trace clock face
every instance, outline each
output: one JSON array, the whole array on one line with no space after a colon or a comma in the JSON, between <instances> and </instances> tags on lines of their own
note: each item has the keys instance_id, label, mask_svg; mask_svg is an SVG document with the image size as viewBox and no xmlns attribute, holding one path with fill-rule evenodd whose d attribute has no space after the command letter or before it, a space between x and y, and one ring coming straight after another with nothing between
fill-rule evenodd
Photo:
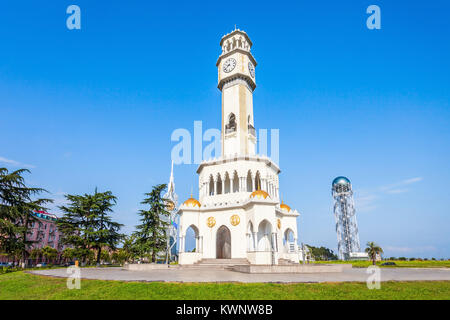
<instances>
[{"instance_id":1,"label":"clock face","mask_svg":"<svg viewBox=\"0 0 450 320\"><path fill-rule=\"evenodd\" d=\"M223 66L223 69L225 73L229 73L230 72L235 68L236 64L236 60L233 58L229 58L231 59L226 60Z\"/></svg>"},{"instance_id":2,"label":"clock face","mask_svg":"<svg viewBox=\"0 0 450 320\"><path fill-rule=\"evenodd\" d=\"M250 61L248 64L248 68L251 76L253 79L255 76L255 70L253 65Z\"/></svg>"}]
</instances>

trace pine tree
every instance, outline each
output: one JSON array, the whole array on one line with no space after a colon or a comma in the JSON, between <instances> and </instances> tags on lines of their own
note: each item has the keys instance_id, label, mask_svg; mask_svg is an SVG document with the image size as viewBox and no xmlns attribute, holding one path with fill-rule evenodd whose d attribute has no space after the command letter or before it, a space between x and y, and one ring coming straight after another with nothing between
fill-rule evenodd
<instances>
[{"instance_id":1,"label":"pine tree","mask_svg":"<svg viewBox=\"0 0 450 320\"><path fill-rule=\"evenodd\" d=\"M18 256L25 265L27 256L29 255L28 251L31 250L32 242L28 240L28 234L31 223L36 220L32 212L44 210L43 204L53 201L49 199L32 199L36 196L47 191L41 188L27 187L23 174L31 171L24 169L20 169L10 173L7 168L0 168L0 251L14 257Z\"/></svg>"},{"instance_id":2,"label":"pine tree","mask_svg":"<svg viewBox=\"0 0 450 320\"><path fill-rule=\"evenodd\" d=\"M166 229L169 223L165 221L164 217L168 217L169 213L166 209L168 201L161 196L162 192L166 189L166 184L161 184L153 187L152 192L144 194L147 196L141 203L149 206L149 210L140 210L138 214L141 216L140 225L136 226L137 231L134 234L136 239L135 243L140 256L143 257L150 257L152 262L156 262L157 253L164 251L166 248L167 237L166 236Z\"/></svg>"},{"instance_id":3,"label":"pine tree","mask_svg":"<svg viewBox=\"0 0 450 320\"><path fill-rule=\"evenodd\" d=\"M65 214L62 218L58 220L58 229L62 232L63 236L62 242L72 246L76 251L76 253L85 263L91 255L92 250L97 250L97 263L100 263L102 248L116 249L116 246L123 236L119 231L123 225L113 221L109 214L113 211L112 208L116 202L116 197L109 191L100 193L95 190L94 194L74 195L67 195L65 196L69 203L67 206L61 206L60 209Z\"/></svg>"}]
</instances>

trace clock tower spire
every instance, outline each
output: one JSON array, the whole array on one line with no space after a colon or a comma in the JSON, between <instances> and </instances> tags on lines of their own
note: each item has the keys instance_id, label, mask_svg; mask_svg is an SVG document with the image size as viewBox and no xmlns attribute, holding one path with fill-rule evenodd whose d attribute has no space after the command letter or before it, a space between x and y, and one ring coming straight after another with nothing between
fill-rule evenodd
<instances>
[{"instance_id":1,"label":"clock tower spire","mask_svg":"<svg viewBox=\"0 0 450 320\"><path fill-rule=\"evenodd\" d=\"M256 152L256 133L253 120L253 92L256 88L255 75L255 68L257 64L251 52L252 42L246 33L236 28L234 31L222 37L220 44L222 48L222 54L220 55L216 64L218 68L218 87L222 94L222 126L221 130L222 150L222 156L229 157L235 155L254 155Z\"/></svg>"}]
</instances>

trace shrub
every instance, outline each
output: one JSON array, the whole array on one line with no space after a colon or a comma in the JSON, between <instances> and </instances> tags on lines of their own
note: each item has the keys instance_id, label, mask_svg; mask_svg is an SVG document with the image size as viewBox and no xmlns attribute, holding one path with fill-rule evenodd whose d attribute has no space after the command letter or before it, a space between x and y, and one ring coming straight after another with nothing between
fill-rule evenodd
<instances>
[{"instance_id":1,"label":"shrub","mask_svg":"<svg viewBox=\"0 0 450 320\"><path fill-rule=\"evenodd\" d=\"M399 257L398 260L402 261L406 261L407 260L406 257Z\"/></svg>"}]
</instances>

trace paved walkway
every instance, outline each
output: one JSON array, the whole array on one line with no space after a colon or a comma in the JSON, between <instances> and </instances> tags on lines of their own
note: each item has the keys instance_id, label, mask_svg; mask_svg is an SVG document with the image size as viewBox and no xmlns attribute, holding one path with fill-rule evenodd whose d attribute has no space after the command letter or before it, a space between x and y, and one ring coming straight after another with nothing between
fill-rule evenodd
<instances>
[{"instance_id":1,"label":"paved walkway","mask_svg":"<svg viewBox=\"0 0 450 320\"><path fill-rule=\"evenodd\" d=\"M144 271L130 271L117 267L109 268L81 268L81 275L82 279L116 280L125 281L155 281L178 282L244 282L248 283L255 282L279 282L283 283L300 282L348 282L352 281L365 282L369 276L364 268L355 268L339 273L282 274L250 274L218 269L175 269ZM381 268L381 281L406 281L429 280L445 280L450 281L450 268ZM31 271L30 273L41 275L68 278L67 270L62 268L60 269L39 270Z\"/></svg>"}]
</instances>

